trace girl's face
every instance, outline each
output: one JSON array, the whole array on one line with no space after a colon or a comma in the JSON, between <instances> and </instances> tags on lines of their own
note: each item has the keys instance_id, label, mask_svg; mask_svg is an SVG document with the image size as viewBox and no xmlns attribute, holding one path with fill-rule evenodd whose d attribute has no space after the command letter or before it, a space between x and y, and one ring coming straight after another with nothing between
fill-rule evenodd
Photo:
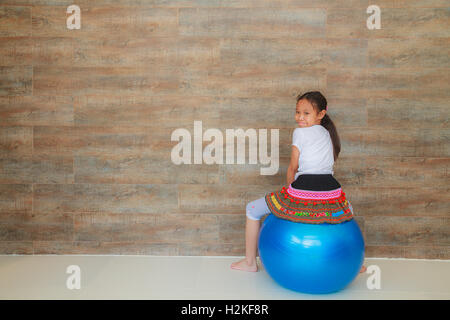
<instances>
[{"instance_id":1,"label":"girl's face","mask_svg":"<svg viewBox=\"0 0 450 320\"><path fill-rule=\"evenodd\" d=\"M299 127L309 127L315 125L320 125L322 118L326 115L326 110L322 110L321 112L317 113L310 102L306 99L302 99L298 101L296 107L295 120Z\"/></svg>"}]
</instances>

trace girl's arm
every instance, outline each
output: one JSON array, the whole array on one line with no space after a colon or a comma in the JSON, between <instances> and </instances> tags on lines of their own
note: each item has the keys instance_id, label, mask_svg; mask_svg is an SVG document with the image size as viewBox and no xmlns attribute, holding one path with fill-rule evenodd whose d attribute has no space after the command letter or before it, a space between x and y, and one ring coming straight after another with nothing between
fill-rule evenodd
<instances>
[{"instance_id":1,"label":"girl's arm","mask_svg":"<svg viewBox=\"0 0 450 320\"><path fill-rule=\"evenodd\" d=\"M295 175L298 170L299 165L298 164L298 163L300 152L296 146L292 146L291 158L289 166L287 170L287 188L295 179Z\"/></svg>"}]
</instances>

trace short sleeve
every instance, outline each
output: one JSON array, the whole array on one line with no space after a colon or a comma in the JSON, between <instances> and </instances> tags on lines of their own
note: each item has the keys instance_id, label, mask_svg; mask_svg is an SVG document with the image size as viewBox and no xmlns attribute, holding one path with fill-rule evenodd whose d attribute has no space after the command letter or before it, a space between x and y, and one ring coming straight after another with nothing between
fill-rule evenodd
<instances>
[{"instance_id":1,"label":"short sleeve","mask_svg":"<svg viewBox=\"0 0 450 320\"><path fill-rule=\"evenodd\" d=\"M301 149L301 140L302 142L301 135L301 130L298 130L301 128L296 128L293 133L292 144L292 145L297 147L300 152Z\"/></svg>"}]
</instances>

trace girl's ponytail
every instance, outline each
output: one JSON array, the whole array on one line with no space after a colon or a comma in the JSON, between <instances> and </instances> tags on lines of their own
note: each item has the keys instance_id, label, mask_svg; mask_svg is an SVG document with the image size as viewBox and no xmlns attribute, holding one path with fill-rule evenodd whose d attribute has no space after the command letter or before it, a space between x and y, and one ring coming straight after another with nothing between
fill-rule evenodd
<instances>
[{"instance_id":1,"label":"girl's ponytail","mask_svg":"<svg viewBox=\"0 0 450 320\"><path fill-rule=\"evenodd\" d=\"M332 141L333 147L334 157L334 161L336 161L340 152L341 148L340 139L336 128L333 122L327 113L322 119L320 124L327 129L330 135ZM308 92L297 96L297 102L301 100L301 99L305 99L309 101L318 113L323 110L327 110L327 101L325 97L321 93L317 91L311 91L313 92Z\"/></svg>"},{"instance_id":2,"label":"girl's ponytail","mask_svg":"<svg viewBox=\"0 0 450 320\"><path fill-rule=\"evenodd\" d=\"M325 114L321 121L321 125L327 129L330 135L332 141L333 147L334 157L334 161L336 161L340 152L341 148L340 139L335 126L328 114Z\"/></svg>"}]
</instances>

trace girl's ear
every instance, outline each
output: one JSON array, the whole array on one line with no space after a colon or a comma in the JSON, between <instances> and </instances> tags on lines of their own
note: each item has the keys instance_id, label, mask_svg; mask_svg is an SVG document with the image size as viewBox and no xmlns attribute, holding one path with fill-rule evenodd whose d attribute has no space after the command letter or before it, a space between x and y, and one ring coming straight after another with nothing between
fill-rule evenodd
<instances>
[{"instance_id":1,"label":"girl's ear","mask_svg":"<svg viewBox=\"0 0 450 320\"><path fill-rule=\"evenodd\" d=\"M319 113L321 117L321 120L326 114L326 110L323 110Z\"/></svg>"}]
</instances>

